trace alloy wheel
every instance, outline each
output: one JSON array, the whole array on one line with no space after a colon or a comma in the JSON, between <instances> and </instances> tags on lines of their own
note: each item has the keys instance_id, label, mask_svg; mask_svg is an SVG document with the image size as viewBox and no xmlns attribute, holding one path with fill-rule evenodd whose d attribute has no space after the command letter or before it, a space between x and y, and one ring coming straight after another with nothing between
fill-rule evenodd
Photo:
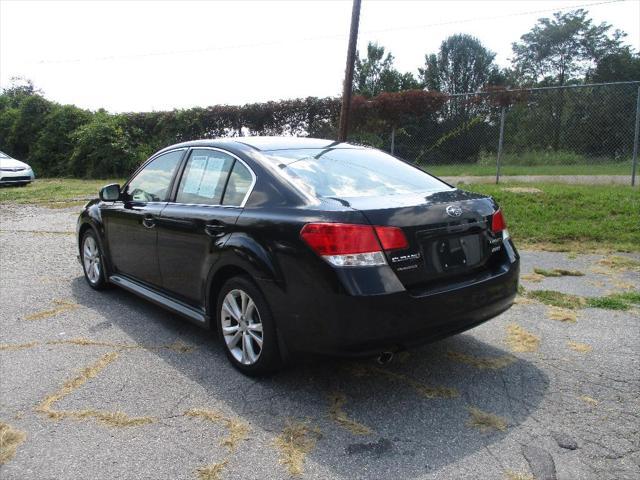
<instances>
[{"instance_id":1,"label":"alloy wheel","mask_svg":"<svg viewBox=\"0 0 640 480\"><path fill-rule=\"evenodd\" d=\"M83 263L86 275L88 279L92 284L96 284L99 282L101 274L101 267L100 252L95 239L90 235L86 235L83 245Z\"/></svg>"},{"instance_id":2,"label":"alloy wheel","mask_svg":"<svg viewBox=\"0 0 640 480\"><path fill-rule=\"evenodd\" d=\"M240 289L235 289L226 294L222 304L221 315L222 332L228 349L235 359L243 365L254 365L258 360L262 352L263 340L263 327L258 309L252 298L244 291Z\"/></svg>"}]
</instances>

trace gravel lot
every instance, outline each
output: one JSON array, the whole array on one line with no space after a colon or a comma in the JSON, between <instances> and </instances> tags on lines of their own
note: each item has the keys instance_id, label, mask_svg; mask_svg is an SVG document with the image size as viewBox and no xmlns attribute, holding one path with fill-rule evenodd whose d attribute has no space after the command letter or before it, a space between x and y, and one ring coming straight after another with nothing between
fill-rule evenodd
<instances>
[{"instance_id":1,"label":"gravel lot","mask_svg":"<svg viewBox=\"0 0 640 480\"><path fill-rule=\"evenodd\" d=\"M1 479L170 479L357 478L622 479L640 479L640 360L640 314L637 309L621 311L579 308L575 322L549 319L550 307L524 298L507 313L469 332L398 356L390 365L380 366L373 361L307 360L269 379L248 379L232 369L215 337L117 288L100 294L87 287L77 261L73 234L77 212L73 210L4 205L0 207L0 421L15 430L15 455L0 467ZM611 269L602 256L543 252L523 252L523 274L530 274L534 267L575 269L585 273L582 277L536 278L522 281L527 289L548 289L585 296L602 295L640 286L639 271Z\"/></svg>"}]
</instances>

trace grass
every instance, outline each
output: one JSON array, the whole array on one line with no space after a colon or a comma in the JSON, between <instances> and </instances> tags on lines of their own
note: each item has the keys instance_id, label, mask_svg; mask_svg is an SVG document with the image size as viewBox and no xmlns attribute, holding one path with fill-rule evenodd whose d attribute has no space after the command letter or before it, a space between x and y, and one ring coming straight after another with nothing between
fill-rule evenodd
<instances>
[{"instance_id":1,"label":"grass","mask_svg":"<svg viewBox=\"0 0 640 480\"><path fill-rule=\"evenodd\" d=\"M559 251L640 251L640 189L626 186L546 184L537 183L530 186L540 189L543 193L529 194L518 193L508 190L513 184L496 185L484 184L464 185L464 189L493 196L503 209L509 230L517 245L522 248L526 246Z\"/></svg>"},{"instance_id":2,"label":"grass","mask_svg":"<svg viewBox=\"0 0 640 480\"><path fill-rule=\"evenodd\" d=\"M575 323L577 320L577 315L575 311L571 309L562 308L556 307L552 307L548 310L547 314L550 319L566 323Z\"/></svg>"},{"instance_id":3,"label":"grass","mask_svg":"<svg viewBox=\"0 0 640 480\"><path fill-rule=\"evenodd\" d=\"M573 350L580 353L587 353L592 351L592 347L590 345L573 341L568 341L570 342L567 342L568 347Z\"/></svg>"},{"instance_id":4,"label":"grass","mask_svg":"<svg viewBox=\"0 0 640 480\"><path fill-rule=\"evenodd\" d=\"M82 204L89 198L94 198L98 196L98 190L103 186L112 183L123 183L123 180L95 180L73 179L37 179L36 181L24 187L4 187L0 188L0 203L9 202L24 204L39 204L49 206L72 206Z\"/></svg>"},{"instance_id":5,"label":"grass","mask_svg":"<svg viewBox=\"0 0 640 480\"><path fill-rule=\"evenodd\" d=\"M597 297L589 298L585 301L588 307L615 310L627 310L634 305L640 305L640 292L631 291L631 292L618 293L602 297Z\"/></svg>"},{"instance_id":6,"label":"grass","mask_svg":"<svg viewBox=\"0 0 640 480\"><path fill-rule=\"evenodd\" d=\"M527 292L527 296L533 299L550 306L568 309L574 309L579 308L585 305L585 301L584 298L574 295L566 294L556 291L548 290L535 290Z\"/></svg>"},{"instance_id":7,"label":"grass","mask_svg":"<svg viewBox=\"0 0 640 480\"><path fill-rule=\"evenodd\" d=\"M461 188L493 196L501 205L505 213L509 231L519 247L540 248L559 251L640 251L640 189L622 185L576 185L541 183L523 185L513 184L483 184L466 185ZM43 205L49 207L79 205L87 198L97 196L98 188L109 183L119 183L117 180L44 179L40 179L24 188L0 188L0 203L6 202ZM535 189L535 193L522 192L522 188ZM631 258L622 262L634 262Z\"/></svg>"},{"instance_id":8,"label":"grass","mask_svg":"<svg viewBox=\"0 0 640 480\"><path fill-rule=\"evenodd\" d=\"M56 307L31 314L24 317L24 319L29 321L40 320L47 318L53 317L59 314L79 308L78 304L74 302L66 300L53 300L53 303L57 305Z\"/></svg>"},{"instance_id":9,"label":"grass","mask_svg":"<svg viewBox=\"0 0 640 480\"><path fill-rule=\"evenodd\" d=\"M236 419L226 417L220 413L216 411L204 409L191 409L184 413L185 416L202 418L210 422L221 424L228 430L228 436L221 440L220 445L227 448L232 454L236 450L240 442L244 440L248 437L249 429L248 425L243 422Z\"/></svg>"},{"instance_id":10,"label":"grass","mask_svg":"<svg viewBox=\"0 0 640 480\"><path fill-rule=\"evenodd\" d=\"M606 164L582 165L575 164L563 165L535 165L531 166L523 165L511 165L505 164L501 165L500 176L536 175L628 175L630 180L631 172L631 167L630 163L604 163ZM492 165L472 164L466 165L462 164L456 165L426 165L422 167L430 173L437 176L496 176L495 158Z\"/></svg>"}]
</instances>

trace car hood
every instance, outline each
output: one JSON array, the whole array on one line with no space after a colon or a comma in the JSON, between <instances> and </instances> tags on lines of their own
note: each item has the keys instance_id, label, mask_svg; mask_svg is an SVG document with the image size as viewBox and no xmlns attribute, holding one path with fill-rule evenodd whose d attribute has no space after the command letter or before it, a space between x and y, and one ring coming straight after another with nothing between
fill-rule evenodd
<instances>
[{"instance_id":1,"label":"car hood","mask_svg":"<svg viewBox=\"0 0 640 480\"><path fill-rule=\"evenodd\" d=\"M0 158L0 167L4 168L9 167L14 167L29 168L29 165L16 159L10 158Z\"/></svg>"}]
</instances>

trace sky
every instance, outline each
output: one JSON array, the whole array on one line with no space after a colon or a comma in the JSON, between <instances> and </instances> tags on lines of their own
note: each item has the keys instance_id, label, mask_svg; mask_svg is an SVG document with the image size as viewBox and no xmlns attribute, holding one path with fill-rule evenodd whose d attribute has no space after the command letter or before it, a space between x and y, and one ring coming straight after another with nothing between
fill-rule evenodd
<instances>
[{"instance_id":1,"label":"sky","mask_svg":"<svg viewBox=\"0 0 640 480\"><path fill-rule=\"evenodd\" d=\"M6 87L11 77L19 76L30 79L49 99L93 110L104 108L111 112L163 110L220 104L241 104L310 96L336 96L340 94L344 71L351 10L351 1L104 1L54 1L0 0L0 87ZM443 39L454 33L468 33L477 37L496 54L496 62L503 67L509 64L512 43L533 27L538 18L551 15L554 10L585 5L595 22L606 22L628 33L627 42L640 51L640 0L624 0L611 3L606 0L401 1L363 0L358 47L363 52L368 41L376 41L394 54L396 69L417 73L417 68L423 66L425 53L436 52Z\"/></svg>"}]
</instances>

